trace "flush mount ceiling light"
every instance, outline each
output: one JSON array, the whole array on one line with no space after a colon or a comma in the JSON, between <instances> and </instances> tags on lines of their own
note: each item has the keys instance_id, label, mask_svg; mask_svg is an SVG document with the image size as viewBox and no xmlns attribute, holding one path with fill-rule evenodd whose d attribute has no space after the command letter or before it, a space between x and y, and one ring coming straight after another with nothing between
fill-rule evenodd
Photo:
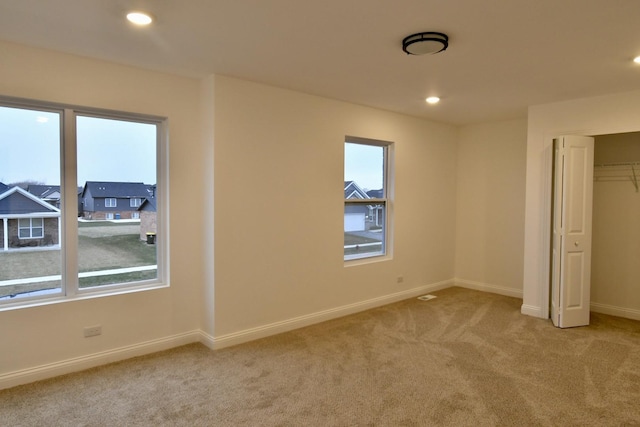
<instances>
[{"instance_id":1,"label":"flush mount ceiling light","mask_svg":"<svg viewBox=\"0 0 640 427\"><path fill-rule=\"evenodd\" d=\"M431 96L427 98L426 99L425 101L430 104L435 104L439 102L440 100L440 98L436 96Z\"/></svg>"},{"instance_id":2,"label":"flush mount ceiling light","mask_svg":"<svg viewBox=\"0 0 640 427\"><path fill-rule=\"evenodd\" d=\"M137 11L133 11L135 12L131 12L126 15L127 19L134 24L142 26L148 25L153 21L152 17L148 14L143 12Z\"/></svg>"},{"instance_id":3,"label":"flush mount ceiling light","mask_svg":"<svg viewBox=\"0 0 640 427\"><path fill-rule=\"evenodd\" d=\"M434 54L446 50L448 46L448 37L446 34L437 32L423 32L408 36L403 39L402 46L403 51L410 55L417 55Z\"/></svg>"}]
</instances>

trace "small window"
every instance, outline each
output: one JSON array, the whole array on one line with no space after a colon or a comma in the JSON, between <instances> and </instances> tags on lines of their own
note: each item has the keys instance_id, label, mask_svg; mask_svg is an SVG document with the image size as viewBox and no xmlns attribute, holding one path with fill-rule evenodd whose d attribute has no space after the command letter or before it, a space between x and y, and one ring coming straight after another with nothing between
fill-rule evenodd
<instances>
[{"instance_id":1,"label":"small window","mask_svg":"<svg viewBox=\"0 0 640 427\"><path fill-rule=\"evenodd\" d=\"M20 239L25 239L42 238L44 235L44 224L42 218L20 218L18 224L18 235Z\"/></svg>"},{"instance_id":2,"label":"small window","mask_svg":"<svg viewBox=\"0 0 640 427\"><path fill-rule=\"evenodd\" d=\"M344 256L345 260L387 255L388 217L388 160L389 142L347 137L345 145L344 194L345 201L344 210Z\"/></svg>"},{"instance_id":3,"label":"small window","mask_svg":"<svg viewBox=\"0 0 640 427\"><path fill-rule=\"evenodd\" d=\"M105 201L105 207L117 207L117 199L115 198L106 198Z\"/></svg>"},{"instance_id":4,"label":"small window","mask_svg":"<svg viewBox=\"0 0 640 427\"><path fill-rule=\"evenodd\" d=\"M113 220L114 218L114 214L110 212L105 214L105 219L109 220Z\"/></svg>"},{"instance_id":5,"label":"small window","mask_svg":"<svg viewBox=\"0 0 640 427\"><path fill-rule=\"evenodd\" d=\"M130 207L138 207L141 205L142 199L140 198L131 198L130 201Z\"/></svg>"},{"instance_id":6,"label":"small window","mask_svg":"<svg viewBox=\"0 0 640 427\"><path fill-rule=\"evenodd\" d=\"M131 217L133 219L140 219L140 213L138 212L132 212Z\"/></svg>"}]
</instances>

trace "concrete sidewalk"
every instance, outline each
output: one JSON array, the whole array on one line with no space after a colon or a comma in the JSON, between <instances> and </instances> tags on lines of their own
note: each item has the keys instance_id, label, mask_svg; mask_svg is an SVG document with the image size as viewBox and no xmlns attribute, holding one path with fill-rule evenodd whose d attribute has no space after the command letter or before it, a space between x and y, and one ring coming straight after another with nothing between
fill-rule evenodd
<instances>
[{"instance_id":1,"label":"concrete sidewalk","mask_svg":"<svg viewBox=\"0 0 640 427\"><path fill-rule=\"evenodd\" d=\"M105 270L86 272L79 273L79 278L101 276L142 271L148 271L157 269L157 265L150 265L146 266L142 266L125 268ZM13 279L4 281L0 281L0 287L5 286L24 284L44 282L61 280L61 275L53 275L49 276L45 276L17 279Z\"/></svg>"}]
</instances>

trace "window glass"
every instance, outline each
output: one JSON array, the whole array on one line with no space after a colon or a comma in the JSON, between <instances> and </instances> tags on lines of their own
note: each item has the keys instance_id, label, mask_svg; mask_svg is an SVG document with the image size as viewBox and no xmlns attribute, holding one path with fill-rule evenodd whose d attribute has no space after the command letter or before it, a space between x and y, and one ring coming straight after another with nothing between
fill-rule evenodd
<instances>
[{"instance_id":1,"label":"window glass","mask_svg":"<svg viewBox=\"0 0 640 427\"><path fill-rule=\"evenodd\" d=\"M387 143L358 139L357 142L346 141L345 146L344 195L345 199L344 214L344 260L384 255L386 251L387 221L387 184Z\"/></svg>"},{"instance_id":2,"label":"window glass","mask_svg":"<svg viewBox=\"0 0 640 427\"><path fill-rule=\"evenodd\" d=\"M84 206L78 224L78 255L80 288L124 283L157 278L157 262L156 245L146 244L146 232L156 232L156 230L141 230L141 222L137 217L137 201L152 198L157 179L156 162L156 146L157 132L156 125L152 124L85 116L77 116L77 138L78 186L83 188L84 196L94 199ZM100 206L116 207L117 198L130 198L131 204L121 203L117 212L100 211ZM114 220L108 223L104 220Z\"/></svg>"},{"instance_id":3,"label":"window glass","mask_svg":"<svg viewBox=\"0 0 640 427\"><path fill-rule=\"evenodd\" d=\"M61 294L61 211L55 204L60 201L61 137L61 116L60 112L0 106L0 302L12 300L23 297L36 297L47 294ZM53 194L47 201L46 194Z\"/></svg>"},{"instance_id":4,"label":"window glass","mask_svg":"<svg viewBox=\"0 0 640 427\"><path fill-rule=\"evenodd\" d=\"M51 297L71 298L83 293L107 294L123 288L144 289L164 284L168 249L164 243L165 217L160 209L164 186L158 184L165 170L157 166L166 160L166 142L161 140L164 119L153 117L60 106L46 103L0 97L0 308Z\"/></svg>"}]
</instances>

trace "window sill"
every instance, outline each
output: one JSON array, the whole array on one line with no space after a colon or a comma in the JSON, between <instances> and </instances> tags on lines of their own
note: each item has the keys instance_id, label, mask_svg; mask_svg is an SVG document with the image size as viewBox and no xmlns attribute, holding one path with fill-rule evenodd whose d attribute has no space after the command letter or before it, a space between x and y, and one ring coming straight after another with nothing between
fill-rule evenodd
<instances>
[{"instance_id":1,"label":"window sill","mask_svg":"<svg viewBox=\"0 0 640 427\"><path fill-rule=\"evenodd\" d=\"M48 298L17 300L16 301L0 305L0 312L45 306L69 302L85 300L113 296L141 292L169 288L169 284L153 284L149 285L142 285L135 287L130 287L107 291L82 292L73 296L53 296Z\"/></svg>"},{"instance_id":2,"label":"window sill","mask_svg":"<svg viewBox=\"0 0 640 427\"><path fill-rule=\"evenodd\" d=\"M363 256L349 256L344 259L344 266L349 267L362 265L388 261L392 259L391 255L387 254L383 255Z\"/></svg>"}]
</instances>

